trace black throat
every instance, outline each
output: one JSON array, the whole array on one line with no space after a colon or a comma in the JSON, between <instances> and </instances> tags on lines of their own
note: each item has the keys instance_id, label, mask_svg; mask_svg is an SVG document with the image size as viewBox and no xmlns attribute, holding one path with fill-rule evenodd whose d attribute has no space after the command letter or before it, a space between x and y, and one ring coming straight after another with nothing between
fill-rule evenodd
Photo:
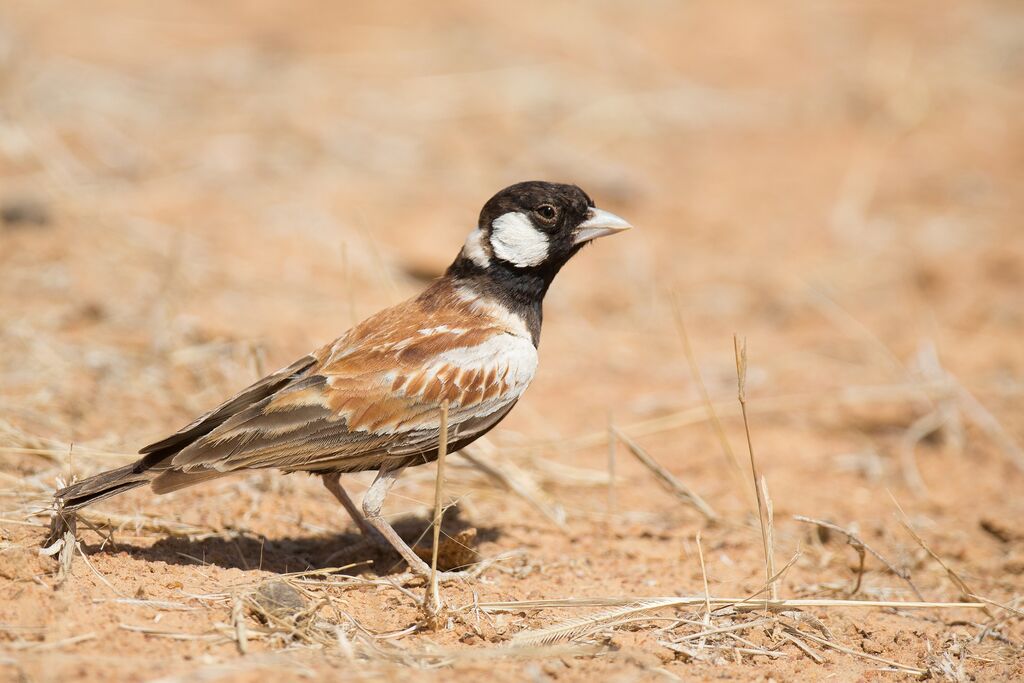
<instances>
[{"instance_id":1,"label":"black throat","mask_svg":"<svg viewBox=\"0 0 1024 683\"><path fill-rule=\"evenodd\" d=\"M542 307L543 299L561 264L556 267L546 264L529 268L519 268L498 259L491 259L487 266L481 266L461 253L446 271L446 277L453 279L460 285L469 288L480 296L492 299L523 319L531 335L534 346L538 346L542 322Z\"/></svg>"}]
</instances>

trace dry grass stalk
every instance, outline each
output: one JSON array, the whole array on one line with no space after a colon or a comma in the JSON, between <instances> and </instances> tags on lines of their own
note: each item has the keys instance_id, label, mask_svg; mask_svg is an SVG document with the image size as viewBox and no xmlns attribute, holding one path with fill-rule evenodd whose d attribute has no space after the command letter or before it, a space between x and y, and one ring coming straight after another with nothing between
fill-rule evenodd
<instances>
[{"instance_id":1,"label":"dry grass stalk","mask_svg":"<svg viewBox=\"0 0 1024 683\"><path fill-rule=\"evenodd\" d=\"M901 524L915 540L921 548L937 562L945 571L948 577L961 593L961 598L968 599L977 594L967 584L938 554L934 552L912 526L905 512L894 496L890 493L893 502L897 508ZM983 605L982 609L989 618L995 617L987 607Z\"/></svg>"},{"instance_id":2,"label":"dry grass stalk","mask_svg":"<svg viewBox=\"0 0 1024 683\"><path fill-rule=\"evenodd\" d=\"M899 662L863 652L839 644L817 635L811 634L788 625L784 627L788 632L801 638L807 639L820 645L849 655L888 666L898 671L909 673L919 676L924 676L928 674L927 670L903 664Z\"/></svg>"},{"instance_id":3,"label":"dry grass stalk","mask_svg":"<svg viewBox=\"0 0 1024 683\"><path fill-rule=\"evenodd\" d=\"M561 531L567 533L568 528L565 522L565 514L563 509L548 497L530 474L506 459L498 465L492 453L485 453L486 457L481 457L478 453L485 447L486 441L481 439L475 443L459 451L460 455L491 480L524 500L548 519Z\"/></svg>"},{"instance_id":4,"label":"dry grass stalk","mask_svg":"<svg viewBox=\"0 0 1024 683\"><path fill-rule=\"evenodd\" d=\"M807 292L807 301L811 304L827 319L838 328L846 331L850 336L858 338L874 351L878 358L892 370L901 376L908 377L910 373L906 366L886 344L871 329L823 291L819 289L809 288Z\"/></svg>"},{"instance_id":5,"label":"dry grass stalk","mask_svg":"<svg viewBox=\"0 0 1024 683\"><path fill-rule=\"evenodd\" d=\"M957 391L960 398L960 404L968 418L1003 450L1018 469L1024 471L1024 449L1019 445L1005 428L978 400L970 391L960 383L956 381Z\"/></svg>"},{"instance_id":6,"label":"dry grass stalk","mask_svg":"<svg viewBox=\"0 0 1024 683\"><path fill-rule=\"evenodd\" d=\"M527 464L533 474L538 477L541 483L552 483L558 485L569 485L577 487L597 486L607 487L609 480L607 469L603 470L576 466L534 455L528 459ZM607 446L607 433L605 433L605 445Z\"/></svg>"},{"instance_id":7,"label":"dry grass stalk","mask_svg":"<svg viewBox=\"0 0 1024 683\"><path fill-rule=\"evenodd\" d=\"M986 604L982 601L968 602L891 601L823 599L782 599L767 603L770 610L783 610L795 608L818 607L856 607L919 609L933 608L942 609L962 608L967 609L983 609ZM495 612L565 608L619 607L638 603L640 599L633 597L596 597L592 598L570 598L493 602L480 602L458 609L462 610L473 608L486 612ZM672 606L701 605L705 603L705 596L686 596L682 597L659 597L642 599L667 601ZM740 606L748 604L763 590L752 596L744 597L710 598L710 604L720 606ZM763 608L763 601L757 601L756 608Z\"/></svg>"},{"instance_id":8,"label":"dry grass stalk","mask_svg":"<svg viewBox=\"0 0 1024 683\"><path fill-rule=\"evenodd\" d=\"M705 624L710 623L711 608L709 587L705 562L701 541L701 531L698 530L695 538L701 570L705 597L705 613L704 618Z\"/></svg>"},{"instance_id":9,"label":"dry grass stalk","mask_svg":"<svg viewBox=\"0 0 1024 683\"><path fill-rule=\"evenodd\" d=\"M819 392L809 392L748 399L748 412L752 414L773 414L812 410L837 406L872 404L878 402L901 402L918 404L924 399L934 399L945 398L958 389L954 382L944 380L932 382L906 382L890 384L846 387L823 394ZM664 432L704 423L709 419L706 407L702 405L690 406L662 416L619 426L619 430L635 438ZM556 447L563 452L596 447L606 443L606 430L587 433L576 437L554 441L543 441L530 445L508 450L514 452L534 449L541 447ZM711 404L719 415L738 413L734 401L721 401Z\"/></svg>"},{"instance_id":10,"label":"dry grass stalk","mask_svg":"<svg viewBox=\"0 0 1024 683\"><path fill-rule=\"evenodd\" d=\"M696 509L709 521L713 522L719 519L718 514L697 494L679 480L652 457L636 441L613 426L612 429L617 437L638 460L649 469L668 490L681 500L691 505Z\"/></svg>"},{"instance_id":11,"label":"dry grass stalk","mask_svg":"<svg viewBox=\"0 0 1024 683\"><path fill-rule=\"evenodd\" d=\"M943 367L939 359L934 343L929 341L919 354L920 362L927 377L931 380L945 382L951 385L950 391L944 398L936 412L941 413L936 419L939 423L937 428L953 423L958 440L958 445L962 445L962 430L959 411L979 429L983 432L1008 456L1015 466L1024 471L1024 450L993 414L950 372Z\"/></svg>"},{"instance_id":12,"label":"dry grass stalk","mask_svg":"<svg viewBox=\"0 0 1024 683\"><path fill-rule=\"evenodd\" d=\"M151 609L169 611L195 611L199 609L198 607L189 606L179 602L153 600L138 598L95 598L90 601L94 604L111 603L138 606L145 607Z\"/></svg>"},{"instance_id":13,"label":"dry grass stalk","mask_svg":"<svg viewBox=\"0 0 1024 683\"><path fill-rule=\"evenodd\" d=\"M689 338L676 293L672 292L671 300L676 326L681 340L692 377L699 390L708 418L711 422L723 453L729 465L730 472L740 493L740 497L749 507L752 512L756 507L750 496L750 491L743 474L742 468L721 423L702 376L696 356Z\"/></svg>"},{"instance_id":14,"label":"dry grass stalk","mask_svg":"<svg viewBox=\"0 0 1024 683\"><path fill-rule=\"evenodd\" d=\"M919 442L943 427L948 420L948 413L940 408L928 413L914 421L904 433L900 442L900 460L903 476L909 488L918 496L927 497L930 493L923 479L916 461L916 448Z\"/></svg>"},{"instance_id":15,"label":"dry grass stalk","mask_svg":"<svg viewBox=\"0 0 1024 683\"><path fill-rule=\"evenodd\" d=\"M689 648L676 643L660 642L663 647L685 655L692 659L714 663L713 659L702 655L702 650L720 650L732 654L737 663L742 662L742 655L755 656L763 656L775 659L787 657L786 653L754 647L739 647L731 645L706 644L698 648Z\"/></svg>"},{"instance_id":16,"label":"dry grass stalk","mask_svg":"<svg viewBox=\"0 0 1024 683\"><path fill-rule=\"evenodd\" d=\"M762 476L759 483L760 492L765 502L766 522L766 531L768 543L768 568L770 572L774 570L775 539L774 522L774 508L773 503L768 491L766 479ZM768 584L769 594L772 599L778 599L777 584L778 576Z\"/></svg>"},{"instance_id":17,"label":"dry grass stalk","mask_svg":"<svg viewBox=\"0 0 1024 683\"><path fill-rule=\"evenodd\" d=\"M445 399L441 404L440 419L440 428L436 474L433 525L433 544L431 556L431 572L423 602L426 622L430 628L437 629L440 625L444 607L439 591L437 571L437 562L440 543L440 535L443 516L444 469L448 443L448 417L449 403Z\"/></svg>"},{"instance_id":18,"label":"dry grass stalk","mask_svg":"<svg viewBox=\"0 0 1024 683\"><path fill-rule=\"evenodd\" d=\"M515 635L510 643L517 645L549 645L562 641L579 640L595 633L628 622L635 621L638 617L647 616L652 612L679 605L657 599L642 600L611 610L570 620L554 626L541 629L524 631ZM695 604L687 600L686 604Z\"/></svg>"},{"instance_id":19,"label":"dry grass stalk","mask_svg":"<svg viewBox=\"0 0 1024 683\"><path fill-rule=\"evenodd\" d=\"M996 418L977 399L972 393L938 363L936 355L932 350L932 367L928 375L934 376L937 383L948 388L938 396L944 399L954 398L964 414L996 444L1008 456L1015 466L1024 471L1024 450ZM811 299L831 319L867 341L891 367L905 376L911 376L910 372L881 339L866 326L822 292L815 292ZM949 412L940 407L916 422L911 427L903 445L901 463L909 485L919 494L926 495L927 490L914 462L913 447L917 440L945 424L948 420ZM923 384L918 396L934 408L933 396L924 390Z\"/></svg>"},{"instance_id":20,"label":"dry grass stalk","mask_svg":"<svg viewBox=\"0 0 1024 683\"><path fill-rule=\"evenodd\" d=\"M137 514L130 515L86 508L74 512L75 519L96 528L111 527L119 531L126 529L131 529L175 537L183 537L197 540L213 537L224 537L227 532L219 531L172 520L147 515ZM48 510L39 514L49 514Z\"/></svg>"},{"instance_id":21,"label":"dry grass stalk","mask_svg":"<svg viewBox=\"0 0 1024 683\"><path fill-rule=\"evenodd\" d=\"M53 447L24 447L5 445L0 445L0 453L11 453L17 455L34 455L57 465L66 465L67 447L63 446ZM88 460L101 464L122 465L130 461L134 456L129 453L121 453L79 448L79 455L87 456Z\"/></svg>"},{"instance_id":22,"label":"dry grass stalk","mask_svg":"<svg viewBox=\"0 0 1024 683\"><path fill-rule=\"evenodd\" d=\"M601 644L573 643L574 644L546 646L510 644L491 647L465 648L426 648L422 650L402 650L411 665L430 663L437 667L450 665L461 662L489 662L501 660L520 660L549 661L564 657L596 656L607 651L607 647Z\"/></svg>"},{"instance_id":23,"label":"dry grass stalk","mask_svg":"<svg viewBox=\"0 0 1024 683\"><path fill-rule=\"evenodd\" d=\"M795 514L793 518L797 521L814 525L840 533L846 537L849 545L855 549L862 558L865 550L877 559L892 573L901 579L907 584L919 601L924 601L923 597L912 581L909 572L905 569L899 569L878 552L853 533L833 523ZM860 586L863 567L863 559L861 559L861 572L858 572L857 582L850 594L851 596L857 593Z\"/></svg>"},{"instance_id":24,"label":"dry grass stalk","mask_svg":"<svg viewBox=\"0 0 1024 683\"><path fill-rule=\"evenodd\" d=\"M55 641L41 642L7 644L5 647L15 651L21 651L36 652L57 650L64 647L93 640L98 636L92 632Z\"/></svg>"},{"instance_id":25,"label":"dry grass stalk","mask_svg":"<svg viewBox=\"0 0 1024 683\"><path fill-rule=\"evenodd\" d=\"M571 620L542 629L523 631L512 638L514 644L549 644L561 641L583 638L599 631L646 616L659 610L701 605L708 603L719 606L735 606L749 604L755 598L708 598L704 596L691 596L623 600L618 607L602 612ZM942 609L986 609L983 602L961 603L920 602L902 601L871 601L808 599L780 599L776 600L757 601L756 607L775 612L812 607L898 608L913 609L937 608ZM615 604L606 599L599 602L571 599L567 601L550 600L497 603L480 603L476 606L483 611L509 611L527 608L544 609L553 607L606 605Z\"/></svg>"},{"instance_id":26,"label":"dry grass stalk","mask_svg":"<svg viewBox=\"0 0 1024 683\"><path fill-rule=\"evenodd\" d=\"M74 554L76 549L79 549L78 543L76 539L74 525L66 531L59 542L58 555L59 566L57 578L57 586L60 587L70 578Z\"/></svg>"},{"instance_id":27,"label":"dry grass stalk","mask_svg":"<svg viewBox=\"0 0 1024 683\"><path fill-rule=\"evenodd\" d=\"M248 638L243 609L243 603L240 597L236 597L233 604L231 616L235 634L236 645L240 655L245 655L248 653Z\"/></svg>"},{"instance_id":28,"label":"dry grass stalk","mask_svg":"<svg viewBox=\"0 0 1024 683\"><path fill-rule=\"evenodd\" d=\"M794 645L813 661L819 665L825 663L825 658L818 654L799 638L788 632L782 632L782 637L790 642Z\"/></svg>"},{"instance_id":29,"label":"dry grass stalk","mask_svg":"<svg viewBox=\"0 0 1024 683\"><path fill-rule=\"evenodd\" d=\"M70 548L77 549L83 560L86 565L99 580L118 597L127 597L120 591L96 569L90 561L79 543L75 542L71 535ZM66 540L71 532L65 535ZM68 547L67 539L65 546ZM70 566L70 560L68 562Z\"/></svg>"},{"instance_id":30,"label":"dry grass stalk","mask_svg":"<svg viewBox=\"0 0 1024 683\"><path fill-rule=\"evenodd\" d=\"M196 634L184 632L177 632L158 629L147 626L119 623L118 628L128 631L144 634L148 636L168 638L174 640L192 640L218 642L222 643L226 642L230 642L231 639L223 635L215 633L208 633Z\"/></svg>"},{"instance_id":31,"label":"dry grass stalk","mask_svg":"<svg viewBox=\"0 0 1024 683\"><path fill-rule=\"evenodd\" d=\"M736 607L737 611L745 608L756 609L746 603L767 592L772 584L775 583L793 567L801 556L802 552L798 549L797 551L784 566L770 577L768 577L767 581L755 591L744 599L744 602ZM768 611L772 608L767 604L767 597L764 602L759 602L757 608Z\"/></svg>"},{"instance_id":32,"label":"dry grass stalk","mask_svg":"<svg viewBox=\"0 0 1024 683\"><path fill-rule=\"evenodd\" d=\"M680 638L679 641L698 640L710 636L738 631L747 630L772 623L772 619L768 618L760 618L754 620L726 626L704 630L694 633L685 635Z\"/></svg>"},{"instance_id":33,"label":"dry grass stalk","mask_svg":"<svg viewBox=\"0 0 1024 683\"><path fill-rule=\"evenodd\" d=\"M1020 618L1024 616L1024 611L1013 606L995 601L980 595L972 594L968 596L974 600L980 601L992 606L999 608L1008 612L1013 616ZM1017 601L1021 600L1017 597Z\"/></svg>"},{"instance_id":34,"label":"dry grass stalk","mask_svg":"<svg viewBox=\"0 0 1024 683\"><path fill-rule=\"evenodd\" d=\"M748 420L745 389L747 372L747 357L745 340L741 343L738 336L734 334L734 348L737 377L737 394L741 410L751 467L751 471L757 498L757 503L768 581L769 594L773 600L777 599L777 591L773 577L775 573L774 564L766 506L765 495L766 488L758 485L762 478L759 472L752 444Z\"/></svg>"}]
</instances>

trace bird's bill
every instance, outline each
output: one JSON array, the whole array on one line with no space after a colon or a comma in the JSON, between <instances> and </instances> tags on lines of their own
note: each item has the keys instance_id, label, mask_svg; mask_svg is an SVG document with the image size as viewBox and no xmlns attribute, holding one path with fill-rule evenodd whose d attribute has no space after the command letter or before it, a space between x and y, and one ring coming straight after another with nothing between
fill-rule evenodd
<instances>
[{"instance_id":1,"label":"bird's bill","mask_svg":"<svg viewBox=\"0 0 1024 683\"><path fill-rule=\"evenodd\" d=\"M575 244L583 244L598 238L629 230L634 227L624 219L610 212L596 208L591 208L587 219L579 225L574 241Z\"/></svg>"}]
</instances>

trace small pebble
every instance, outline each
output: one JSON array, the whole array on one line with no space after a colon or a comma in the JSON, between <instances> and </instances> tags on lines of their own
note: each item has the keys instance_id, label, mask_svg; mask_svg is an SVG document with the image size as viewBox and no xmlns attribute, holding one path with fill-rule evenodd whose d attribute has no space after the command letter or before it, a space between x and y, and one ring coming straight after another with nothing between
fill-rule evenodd
<instances>
[{"instance_id":1,"label":"small pebble","mask_svg":"<svg viewBox=\"0 0 1024 683\"><path fill-rule=\"evenodd\" d=\"M283 619L291 617L305 609L306 601L299 591L283 581L271 581L262 585L253 593L252 598L258 607L268 614Z\"/></svg>"},{"instance_id":2,"label":"small pebble","mask_svg":"<svg viewBox=\"0 0 1024 683\"><path fill-rule=\"evenodd\" d=\"M0 220L9 229L20 228L45 227L51 223L51 215L48 206L43 202L29 198L6 198L0 204Z\"/></svg>"}]
</instances>

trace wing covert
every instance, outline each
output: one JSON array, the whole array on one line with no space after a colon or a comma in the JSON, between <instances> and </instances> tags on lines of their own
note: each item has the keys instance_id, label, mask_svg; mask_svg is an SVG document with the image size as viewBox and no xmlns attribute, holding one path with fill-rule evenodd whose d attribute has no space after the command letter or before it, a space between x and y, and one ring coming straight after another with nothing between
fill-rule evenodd
<instances>
[{"instance_id":1,"label":"wing covert","mask_svg":"<svg viewBox=\"0 0 1024 683\"><path fill-rule=\"evenodd\" d=\"M494 426L515 403L535 375L537 352L529 340L496 330L454 330L457 346L452 346L453 331L432 329L401 344L358 345L356 349L336 344L324 360L308 370L307 374L227 419L217 427L181 450L170 463L171 468L187 471L214 470L225 472L239 469L272 467L288 470L319 470L335 468L349 471L378 468L381 458L409 455L437 448L442 400L448 400L450 435L466 443Z\"/></svg>"}]
</instances>

